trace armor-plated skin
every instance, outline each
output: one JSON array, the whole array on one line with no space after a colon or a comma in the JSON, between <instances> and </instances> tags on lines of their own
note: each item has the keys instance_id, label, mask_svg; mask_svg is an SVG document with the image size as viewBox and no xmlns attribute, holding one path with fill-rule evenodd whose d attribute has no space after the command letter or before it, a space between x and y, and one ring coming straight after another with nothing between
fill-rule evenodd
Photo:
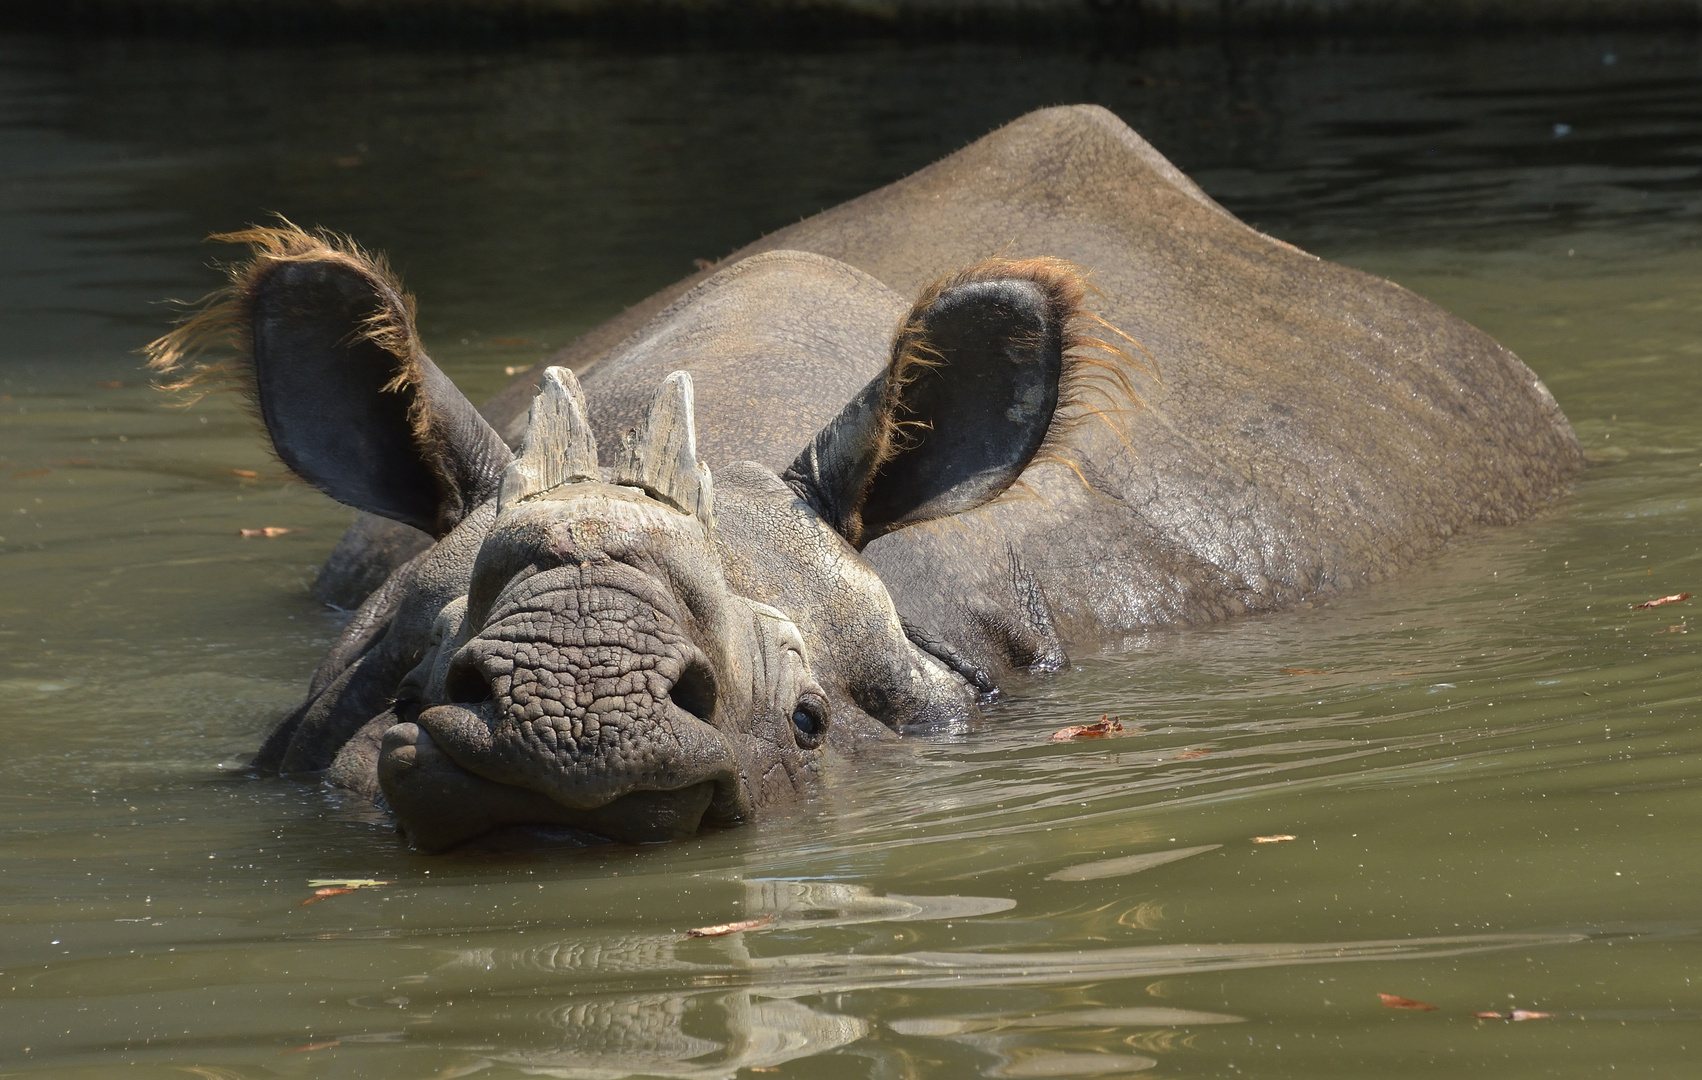
<instances>
[{"instance_id":1,"label":"armor-plated skin","mask_svg":"<svg viewBox=\"0 0 1702 1080\"><path fill-rule=\"evenodd\" d=\"M351 247L286 229L240 234L258 248L227 300L155 347L167 367L204 336L235 326L248 347L235 376L254 395L280 458L331 495L404 524L362 519L330 562L322 588L349 599L382 579L314 678L309 700L272 734L257 763L385 798L414 844L434 851L509 825L551 825L638 841L741 820L813 788L825 753L910 724L966 717L1013 672L1056 670L1076 651L1145 627L1209 622L1379 580L1430 554L1463 529L1524 519L1564 491L1583 459L1565 417L1529 368L1485 335L1394 284L1314 258L1236 221L1106 111L1076 106L1028 115L916 175L776 233L613 319L475 412L423 354L407 300L381 266Z\"/></svg>"}]
</instances>

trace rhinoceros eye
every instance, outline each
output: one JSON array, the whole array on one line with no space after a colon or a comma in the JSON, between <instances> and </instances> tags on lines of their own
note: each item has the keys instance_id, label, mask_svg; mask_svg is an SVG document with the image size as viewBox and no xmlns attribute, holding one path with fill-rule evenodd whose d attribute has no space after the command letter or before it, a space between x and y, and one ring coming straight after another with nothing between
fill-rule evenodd
<instances>
[{"instance_id":1,"label":"rhinoceros eye","mask_svg":"<svg viewBox=\"0 0 1702 1080\"><path fill-rule=\"evenodd\" d=\"M805 695L795 704L792 716L792 721L799 744L807 749L817 747L828 725L828 708L825 701L813 695Z\"/></svg>"}]
</instances>

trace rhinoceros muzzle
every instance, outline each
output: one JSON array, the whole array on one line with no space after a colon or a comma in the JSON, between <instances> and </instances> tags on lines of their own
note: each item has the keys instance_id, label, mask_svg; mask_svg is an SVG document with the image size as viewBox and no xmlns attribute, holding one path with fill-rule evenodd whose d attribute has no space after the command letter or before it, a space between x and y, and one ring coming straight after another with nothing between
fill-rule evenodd
<instances>
[{"instance_id":1,"label":"rhinoceros muzzle","mask_svg":"<svg viewBox=\"0 0 1702 1080\"><path fill-rule=\"evenodd\" d=\"M738 767L727 739L708 720L714 709L714 678L708 659L654 603L659 598L580 579L574 589L560 578L581 576L570 569L537 576L482 632L459 651L447 678L452 703L398 710L401 720L385 734L379 761L379 783L404 832L420 849L439 850L508 826L565 827L624 842L664 841L692 834L704 823L730 823L744 817Z\"/></svg>"},{"instance_id":2,"label":"rhinoceros muzzle","mask_svg":"<svg viewBox=\"0 0 1702 1080\"><path fill-rule=\"evenodd\" d=\"M505 830L567 829L582 839L638 843L662 842L691 835L707 822L732 824L739 816L737 810L721 811L735 803L730 776L715 776L671 790L631 790L598 807L572 807L538 791L489 780L455 762L421 723L403 722L386 731L379 766L381 785L401 830L415 847L426 852L444 851Z\"/></svg>"}]
</instances>

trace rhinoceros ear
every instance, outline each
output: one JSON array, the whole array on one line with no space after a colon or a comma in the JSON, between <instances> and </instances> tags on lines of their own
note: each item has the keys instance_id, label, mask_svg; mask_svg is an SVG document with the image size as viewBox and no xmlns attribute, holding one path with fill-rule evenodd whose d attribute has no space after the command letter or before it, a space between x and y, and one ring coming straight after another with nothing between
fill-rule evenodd
<instances>
[{"instance_id":1,"label":"rhinoceros ear","mask_svg":"<svg viewBox=\"0 0 1702 1080\"><path fill-rule=\"evenodd\" d=\"M866 386L815 438L787 471L784 479L858 550L875 538L903 526L968 511L998 496L1018 478L1046 437L1056 409L1067 350L1076 343L1070 329L1086 287L1078 273L1057 259L993 260L972 267L927 289L896 334L886 371Z\"/></svg>"},{"instance_id":2,"label":"rhinoceros ear","mask_svg":"<svg viewBox=\"0 0 1702 1080\"><path fill-rule=\"evenodd\" d=\"M252 245L253 259L232 270L233 284L199 315L151 347L156 368L170 369L216 339L230 343L241 355L234 363L202 368L179 386L223 377L250 396L280 459L299 476L345 504L411 525L442 537L474 507L494 495L512 453L454 385L427 357L415 332L412 302L381 262L338 237L305 233L292 227L252 229L215 238Z\"/></svg>"}]
</instances>

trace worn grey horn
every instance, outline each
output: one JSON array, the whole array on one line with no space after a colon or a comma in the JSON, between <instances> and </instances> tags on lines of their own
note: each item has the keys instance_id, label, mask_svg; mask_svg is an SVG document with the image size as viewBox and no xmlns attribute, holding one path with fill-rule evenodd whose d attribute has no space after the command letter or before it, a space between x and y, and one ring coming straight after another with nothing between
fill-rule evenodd
<instances>
[{"instance_id":1,"label":"worn grey horn","mask_svg":"<svg viewBox=\"0 0 1702 1080\"><path fill-rule=\"evenodd\" d=\"M499 512L523 500L536 497L570 482L599 479L597 448L589 422L583 392L572 370L554 365L544 371L539 392L532 403L521 452L507 467L502 478L498 499Z\"/></svg>"},{"instance_id":2,"label":"worn grey horn","mask_svg":"<svg viewBox=\"0 0 1702 1080\"><path fill-rule=\"evenodd\" d=\"M651 496L699 519L707 529L713 524L713 489L709 469L697 459L692 377L685 371L675 371L665 378L644 420L627 434L614 469L614 483L641 488Z\"/></svg>"}]
</instances>

